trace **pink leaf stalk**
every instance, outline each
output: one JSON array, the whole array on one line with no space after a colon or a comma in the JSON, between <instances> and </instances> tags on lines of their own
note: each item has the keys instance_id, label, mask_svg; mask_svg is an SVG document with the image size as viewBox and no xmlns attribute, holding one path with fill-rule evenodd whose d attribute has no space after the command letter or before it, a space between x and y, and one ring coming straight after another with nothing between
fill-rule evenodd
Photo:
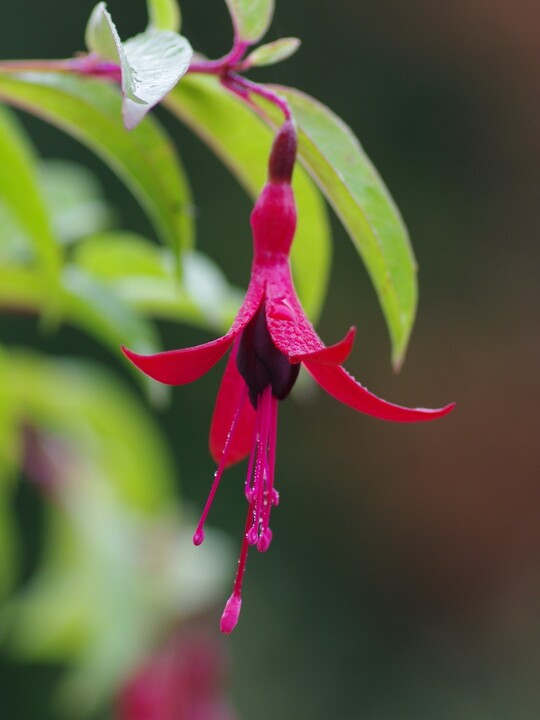
<instances>
[{"instance_id":1,"label":"pink leaf stalk","mask_svg":"<svg viewBox=\"0 0 540 720\"><path fill-rule=\"evenodd\" d=\"M218 394L210 431L210 451L218 465L211 491L194 536L197 545L204 540L204 524L225 468L245 458L249 457L245 488L248 510L240 556L232 594L227 603L221 621L221 630L229 634L237 623L241 606L241 591L249 546L256 546L260 552L266 552L272 539L270 524L271 509L280 501L274 482L278 403L287 397L297 378L301 363L328 394L354 409L380 419L398 422L432 421L449 413L453 404L438 409L408 408L390 403L374 395L353 378L342 366L352 348L355 332L352 327L341 342L328 347L321 341L304 312L294 288L289 257L297 220L291 181L296 155L296 133L292 120L286 120L275 139L270 157L268 181L256 203L251 216L254 252L250 283L242 306L230 330L222 337L200 346L148 355L140 355L124 348L124 353L140 370L156 380L170 385L182 385L200 378L231 349L229 358Z\"/></svg>"}]
</instances>

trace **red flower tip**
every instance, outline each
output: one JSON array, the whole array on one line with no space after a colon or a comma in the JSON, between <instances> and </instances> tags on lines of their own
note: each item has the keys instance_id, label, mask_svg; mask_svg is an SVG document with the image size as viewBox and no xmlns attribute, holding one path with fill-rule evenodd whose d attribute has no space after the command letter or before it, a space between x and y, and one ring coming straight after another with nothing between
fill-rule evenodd
<instances>
[{"instance_id":1,"label":"red flower tip","mask_svg":"<svg viewBox=\"0 0 540 720\"><path fill-rule=\"evenodd\" d=\"M444 406L440 409L426 410L426 412L430 412L434 414L434 417L429 419L435 419L443 417L449 414L454 410L456 406L456 402L452 402Z\"/></svg>"},{"instance_id":2,"label":"red flower tip","mask_svg":"<svg viewBox=\"0 0 540 720\"><path fill-rule=\"evenodd\" d=\"M282 126L274 140L269 161L269 178L270 182L277 183L283 182L290 183L295 163L297 146L297 134L292 120L287 120Z\"/></svg>"},{"instance_id":3,"label":"red flower tip","mask_svg":"<svg viewBox=\"0 0 540 720\"><path fill-rule=\"evenodd\" d=\"M291 362L297 362L306 361L315 362L320 364L337 365L342 365L351 353L356 334L356 329L353 325L349 330L343 339L333 345L319 349L303 355L290 355Z\"/></svg>"}]
</instances>

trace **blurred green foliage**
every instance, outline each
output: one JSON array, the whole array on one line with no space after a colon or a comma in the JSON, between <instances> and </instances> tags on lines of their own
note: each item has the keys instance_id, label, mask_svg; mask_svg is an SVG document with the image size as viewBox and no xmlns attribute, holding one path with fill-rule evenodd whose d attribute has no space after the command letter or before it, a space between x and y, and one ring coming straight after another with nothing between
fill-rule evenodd
<instances>
[{"instance_id":1,"label":"blurred green foliage","mask_svg":"<svg viewBox=\"0 0 540 720\"><path fill-rule=\"evenodd\" d=\"M211 537L206 552L195 557L179 506L172 461L154 421L113 374L81 360L49 359L40 354L4 348L0 356L0 594L9 595L17 583L17 527L12 515L15 480L22 472L44 499L47 510L41 563L34 577L8 600L3 613L3 635L12 651L28 659L71 663L72 669L59 688L58 707L79 717L103 707L136 664L142 661L167 628L213 604L229 564L226 548ZM123 342L151 350L158 344L147 315L164 315L210 328L224 328L237 306L238 294L209 260L194 252L187 255L181 284L172 254L144 238L112 229L114 215L93 176L74 163L41 163L14 117L2 109L0 139L11 150L3 167L4 183L0 189L0 215L5 219L0 272L0 305L12 311L47 314L52 305L56 322L67 320L117 351ZM55 277L51 277L50 256L60 263ZM55 251L44 252L43 245L47 241Z\"/></svg>"},{"instance_id":2,"label":"blurred green foliage","mask_svg":"<svg viewBox=\"0 0 540 720\"><path fill-rule=\"evenodd\" d=\"M409 361L399 379L392 378L384 361L387 343L367 277L359 277L355 252L336 222L332 291L322 319L322 331L329 338L354 321L362 328L350 368L375 389L401 393L402 401L456 398L460 406L450 428L408 429L366 422L323 400L301 406L290 402L280 421L279 473L283 502L276 517L276 542L263 563L252 562L243 620L233 641L237 701L247 719L256 707L258 718L346 718L368 720L536 719L540 713L537 672L539 661L538 395L535 309L539 306L538 281L538 88L539 9L528 3L379 3L279 2L271 36L300 35L304 44L285 71L279 66L253 71L259 79L298 86L336 109L356 131L395 194L411 229L421 271L422 301ZM202 247L239 286L246 282L249 262L248 204L206 150L161 111L162 118L189 169L195 198L190 207ZM113 366L113 355L82 333L61 325L58 334L43 334L32 318L10 310L44 305L29 240L1 205L0 286L3 343L30 346L29 354L91 355ZM95 1L6 3L2 15L2 54L10 58L68 56L81 48L85 23ZM161 425L182 480L183 494L201 505L213 468L206 456L206 433L217 376L177 394ZM0 464L3 470L0 534L4 587L13 587L13 568L27 567L44 537L27 489L12 482L20 456L16 428L0 420ZM45 157L72 157L99 174L109 202L99 198L100 213L83 212L77 239L118 228L152 238L152 229L136 204L96 158L45 124L22 117ZM3 712L16 720L51 720L47 699L59 672L39 663L9 664L5 658L1 670ZM183 30L197 48L214 57L227 50L230 25L222 0L184 0ZM243 525L243 509L236 500L242 477L234 472L213 518L235 533ZM144 2L109 0L124 37L144 27ZM159 324L166 348L208 338L197 318L191 327ZM119 295L134 295L127 278L113 282ZM171 298L159 304L164 317L175 317ZM0 419L8 411L0 385ZM163 254L164 266L171 267L171 254Z\"/></svg>"}]
</instances>

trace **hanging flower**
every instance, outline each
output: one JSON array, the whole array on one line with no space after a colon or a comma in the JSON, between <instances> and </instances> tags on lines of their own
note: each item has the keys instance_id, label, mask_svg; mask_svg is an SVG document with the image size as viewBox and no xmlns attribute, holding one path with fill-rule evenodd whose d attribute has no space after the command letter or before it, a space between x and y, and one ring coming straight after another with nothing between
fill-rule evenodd
<instances>
[{"instance_id":1,"label":"hanging flower","mask_svg":"<svg viewBox=\"0 0 540 720\"><path fill-rule=\"evenodd\" d=\"M260 552L268 550L272 537L269 522L272 507L278 504L279 496L274 487L274 475L277 429L278 401L285 399L293 387L302 364L319 385L333 397L356 410L381 419L402 422L431 421L450 412L454 404L438 409L406 408L381 400L355 380L342 366L352 348L355 332L352 327L343 340L327 348L319 338L305 314L297 297L292 280L289 257L296 226L296 211L291 182L296 153L296 134L292 121L286 121L275 139L269 163L269 178L254 208L251 217L254 245L254 256L249 286L242 306L229 332L221 338L199 346L144 356L125 349L124 354L142 371L162 384L181 385L195 381L207 372L232 348L218 395L210 430L210 450L218 466L210 493L194 536L194 543L198 545L204 540L203 526L224 470L228 466L249 456L245 488L248 505L247 519L234 587L221 619L221 631L230 633L238 621L241 604L241 589L249 545L256 545Z\"/></svg>"}]
</instances>

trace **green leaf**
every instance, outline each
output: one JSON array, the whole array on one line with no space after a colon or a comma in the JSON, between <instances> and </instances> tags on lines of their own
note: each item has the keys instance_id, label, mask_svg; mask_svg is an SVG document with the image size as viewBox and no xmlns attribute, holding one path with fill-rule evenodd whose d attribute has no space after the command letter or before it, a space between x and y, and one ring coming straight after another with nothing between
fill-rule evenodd
<instances>
[{"instance_id":1,"label":"green leaf","mask_svg":"<svg viewBox=\"0 0 540 720\"><path fill-rule=\"evenodd\" d=\"M112 486L116 498L133 510L149 515L158 515L166 510L173 496L173 471L164 442L153 421L135 397L115 377L93 364L77 360L48 359L21 352L11 352L8 375L11 394L22 416L35 427L51 435L63 437L74 453L73 461L85 471L90 465L92 483L103 492L103 488ZM68 461L65 472L72 471Z\"/></svg>"},{"instance_id":2,"label":"green leaf","mask_svg":"<svg viewBox=\"0 0 540 720\"><path fill-rule=\"evenodd\" d=\"M96 53L101 57L114 63L120 65L121 58L123 50L121 41L115 26L110 15L106 9L106 2L100 2L94 8L90 16L85 33L85 43L89 51Z\"/></svg>"},{"instance_id":3,"label":"green leaf","mask_svg":"<svg viewBox=\"0 0 540 720\"><path fill-rule=\"evenodd\" d=\"M8 388L9 397L20 418L30 425L54 460L49 476L55 500L49 507L53 522L47 528L46 552L38 573L30 585L13 600L6 625L18 650L35 657L80 660L93 644L109 643L118 628L127 655L129 642L143 634L147 641L148 623L156 614L156 606L147 601L144 628L135 622L128 631L122 620L125 613L147 596L145 588L154 586L156 569L164 559L158 555L168 529L161 527L175 500L174 475L171 459L155 423L133 396L111 375L93 365L77 361L49 360L21 352L7 355L1 378ZM0 585L8 583L8 517L4 517L3 489L0 485ZM99 621L104 612L110 621L104 628ZM154 539L145 533L151 528L155 529Z\"/></svg>"},{"instance_id":4,"label":"green leaf","mask_svg":"<svg viewBox=\"0 0 540 720\"><path fill-rule=\"evenodd\" d=\"M15 513L13 503L13 480L17 477L20 461L20 447L21 443L19 435L20 409L17 404L13 401L9 375L9 358L7 354L0 350L0 601L10 594L17 578L19 561L18 544L18 534L15 519ZM4 630L2 621L0 621L0 636Z\"/></svg>"},{"instance_id":5,"label":"green leaf","mask_svg":"<svg viewBox=\"0 0 540 720\"><path fill-rule=\"evenodd\" d=\"M63 716L85 718L92 716L113 696L123 679L149 649L163 620L152 605L154 578L141 572L141 555L148 557L152 551L147 544L160 540L143 532L144 526L115 504L90 488L86 477L85 486L63 498L66 511L50 508L48 515L46 557L41 569L11 607L10 637L12 648L19 656L36 661L67 662L71 667L58 688L57 704L63 709Z\"/></svg>"},{"instance_id":6,"label":"green leaf","mask_svg":"<svg viewBox=\"0 0 540 720\"><path fill-rule=\"evenodd\" d=\"M2 238L0 244L0 265L6 263L30 263L35 259L32 250L32 243L22 228L11 210L0 196L0 226L2 234Z\"/></svg>"},{"instance_id":7,"label":"green leaf","mask_svg":"<svg viewBox=\"0 0 540 720\"><path fill-rule=\"evenodd\" d=\"M135 234L122 232L108 232L88 238L78 245L74 254L74 262L87 273L114 290L115 294L142 314L184 322L220 332L228 329L241 303L241 293L228 284L224 276L214 263L199 253L187 253L184 258L184 270L182 283L178 282L174 267L173 259L168 251Z\"/></svg>"},{"instance_id":8,"label":"green leaf","mask_svg":"<svg viewBox=\"0 0 540 720\"><path fill-rule=\"evenodd\" d=\"M268 30L272 20L274 9L274 0L226 0L227 5L232 19L236 37L240 40L253 44L262 38Z\"/></svg>"},{"instance_id":9,"label":"green leaf","mask_svg":"<svg viewBox=\"0 0 540 720\"><path fill-rule=\"evenodd\" d=\"M132 132L126 133L120 118L120 98L114 89L99 81L53 73L36 73L15 75L0 74L0 98L40 117L72 135L101 157L134 193L148 213L158 233L177 254L192 245L194 229L191 214L191 195L188 183L176 152L169 138L153 118L148 117Z\"/></svg>"},{"instance_id":10,"label":"green leaf","mask_svg":"<svg viewBox=\"0 0 540 720\"><path fill-rule=\"evenodd\" d=\"M205 142L230 170L249 195L255 200L266 179L267 166L272 134L262 121L237 98L228 93L214 78L190 75L165 99L166 107L181 119ZM295 172L294 183L299 218L297 231L292 253L293 272L300 298L312 320L316 320L324 302L330 266L330 230L325 206L318 190L300 166Z\"/></svg>"},{"instance_id":11,"label":"green leaf","mask_svg":"<svg viewBox=\"0 0 540 720\"><path fill-rule=\"evenodd\" d=\"M127 41L124 46L128 66L122 68L123 89L125 94L123 112L124 122L127 129L135 127L149 110L163 99L185 74L190 64L193 52L187 39L170 31L149 30Z\"/></svg>"},{"instance_id":12,"label":"green leaf","mask_svg":"<svg viewBox=\"0 0 540 720\"><path fill-rule=\"evenodd\" d=\"M0 483L0 600L4 599L12 589L17 575L17 532L9 489Z\"/></svg>"},{"instance_id":13,"label":"green leaf","mask_svg":"<svg viewBox=\"0 0 540 720\"><path fill-rule=\"evenodd\" d=\"M92 173L82 165L62 160L42 160L38 166L39 185L51 218L53 227L58 238L65 244L70 244L89 234L100 232L110 226L113 218L113 213L104 199L99 184Z\"/></svg>"},{"instance_id":14,"label":"green leaf","mask_svg":"<svg viewBox=\"0 0 540 720\"><path fill-rule=\"evenodd\" d=\"M153 326L116 293L114 288L108 287L79 268L67 266L64 271L58 295L58 313L70 323L94 337L108 348L118 357L120 345L138 348L140 352L155 352L161 348ZM24 311L37 313L49 301L49 291L48 284L39 273L32 269L0 266L0 306ZM143 377L136 372L137 379Z\"/></svg>"},{"instance_id":15,"label":"green leaf","mask_svg":"<svg viewBox=\"0 0 540 720\"><path fill-rule=\"evenodd\" d=\"M116 357L120 357L120 348L124 345L144 354L155 353L161 349L160 342L153 324L132 308L112 289L101 283L96 281L88 274L76 267L69 266L64 269L62 281L62 300L65 317L73 324L82 329L108 347ZM153 402L160 405L168 396L168 388L133 370L128 363L128 368L145 388Z\"/></svg>"},{"instance_id":16,"label":"green leaf","mask_svg":"<svg viewBox=\"0 0 540 720\"><path fill-rule=\"evenodd\" d=\"M141 236L130 232L114 230L90 236L80 243L74 252L73 257L75 264L96 278L108 283L126 279L146 276L164 279L169 276L169 257L158 246Z\"/></svg>"},{"instance_id":17,"label":"green leaf","mask_svg":"<svg viewBox=\"0 0 540 720\"><path fill-rule=\"evenodd\" d=\"M28 659L69 663L70 667L60 685L59 704L74 717L91 716L115 694L123 681L179 622L212 609L223 593L233 568L233 557L226 539L209 530L202 549L193 548L189 528L183 527L174 506L169 505L168 513L150 520L129 514L125 505L115 504L109 494L97 491L90 475L81 473L71 479L71 488L63 494L62 512L55 506L49 507L44 561L38 573L10 607L9 639L16 652Z\"/></svg>"},{"instance_id":18,"label":"green leaf","mask_svg":"<svg viewBox=\"0 0 540 720\"><path fill-rule=\"evenodd\" d=\"M87 234L101 231L109 227L114 215L102 196L100 187L95 178L84 166L62 160L41 160L36 167L38 184L42 200L48 212L49 223L52 227L55 238L63 244L71 244ZM29 264L33 261L32 241L13 212L0 195L0 226L2 230L2 240L0 244L0 262L8 263Z\"/></svg>"},{"instance_id":19,"label":"green leaf","mask_svg":"<svg viewBox=\"0 0 540 720\"><path fill-rule=\"evenodd\" d=\"M92 365L74 361L50 360L20 352L10 354L6 381L23 417L32 427L47 457L55 458L49 476L54 501L48 505L43 557L39 570L11 603L6 627L12 649L35 660L68 661L72 668L62 688L75 703L78 717L105 701L135 664L148 652L162 632L189 615L200 613L214 603L231 568L229 548L210 531L202 553L191 544L192 524L183 527L175 496L175 475L169 453L152 418L114 377Z\"/></svg>"},{"instance_id":20,"label":"green leaf","mask_svg":"<svg viewBox=\"0 0 540 720\"><path fill-rule=\"evenodd\" d=\"M160 30L152 28L122 43L105 3L101 2L93 10L86 30L86 42L89 50L120 66L121 70L123 99L122 112L125 126L129 131L139 124L148 111L159 102L173 88L188 69L193 52L187 39L169 30Z\"/></svg>"},{"instance_id":21,"label":"green leaf","mask_svg":"<svg viewBox=\"0 0 540 720\"><path fill-rule=\"evenodd\" d=\"M47 285L40 273L34 269L23 268L0 264L0 305L3 309L7 308L27 312L38 312L47 298Z\"/></svg>"},{"instance_id":22,"label":"green leaf","mask_svg":"<svg viewBox=\"0 0 540 720\"><path fill-rule=\"evenodd\" d=\"M77 325L98 338L118 354L121 345L125 344L142 353L155 352L160 347L154 327L137 314L113 292L102 283L97 282L89 275L74 267L69 267L65 269L63 281L64 297L64 310L69 319Z\"/></svg>"},{"instance_id":23,"label":"green leaf","mask_svg":"<svg viewBox=\"0 0 540 720\"><path fill-rule=\"evenodd\" d=\"M8 484L18 470L20 462L19 411L17 404L13 402L9 380L9 355L0 346L0 489Z\"/></svg>"},{"instance_id":24,"label":"green leaf","mask_svg":"<svg viewBox=\"0 0 540 720\"><path fill-rule=\"evenodd\" d=\"M58 242L52 228L48 212L40 191L36 163L33 150L15 119L7 110L0 108L0 198L11 217L29 239L33 250L46 277L54 283L58 276L61 264L61 255ZM4 226L3 233L7 232Z\"/></svg>"},{"instance_id":25,"label":"green leaf","mask_svg":"<svg viewBox=\"0 0 540 720\"><path fill-rule=\"evenodd\" d=\"M280 39L265 45L260 46L247 56L245 62L249 67L258 66L266 66L278 63L290 57L297 51L301 44L300 39L293 37L289 37Z\"/></svg>"},{"instance_id":26,"label":"green leaf","mask_svg":"<svg viewBox=\"0 0 540 720\"><path fill-rule=\"evenodd\" d=\"M34 660L68 662L71 667L62 684L62 708L83 717L105 703L123 680L171 626L214 605L232 566L228 545L210 531L202 551L191 544L192 524L178 514L175 489L175 474L169 454L156 425L134 397L113 376L89 363L37 357L25 352L11 352L1 369L0 388L3 380L22 417L30 424L45 451L43 459L52 458L49 489L54 499L47 507L42 563L30 582L12 599L3 618L11 650ZM3 543L5 524L0 522L0 555L3 560L8 545Z\"/></svg>"},{"instance_id":27,"label":"green leaf","mask_svg":"<svg viewBox=\"0 0 540 720\"><path fill-rule=\"evenodd\" d=\"M275 85L273 89L286 97L290 104L299 130L299 156L302 163L313 177L338 215L362 258L375 288L385 317L391 340L393 365L397 370L402 364L415 317L417 302L417 268L407 231L400 214L384 183L349 127L328 108L316 100L296 90ZM265 109L277 123L278 114L265 103Z\"/></svg>"},{"instance_id":28,"label":"green leaf","mask_svg":"<svg viewBox=\"0 0 540 720\"><path fill-rule=\"evenodd\" d=\"M181 13L177 0L147 0L147 6L149 18L149 27L160 30L170 30L176 32L180 32L181 22Z\"/></svg>"}]
</instances>

